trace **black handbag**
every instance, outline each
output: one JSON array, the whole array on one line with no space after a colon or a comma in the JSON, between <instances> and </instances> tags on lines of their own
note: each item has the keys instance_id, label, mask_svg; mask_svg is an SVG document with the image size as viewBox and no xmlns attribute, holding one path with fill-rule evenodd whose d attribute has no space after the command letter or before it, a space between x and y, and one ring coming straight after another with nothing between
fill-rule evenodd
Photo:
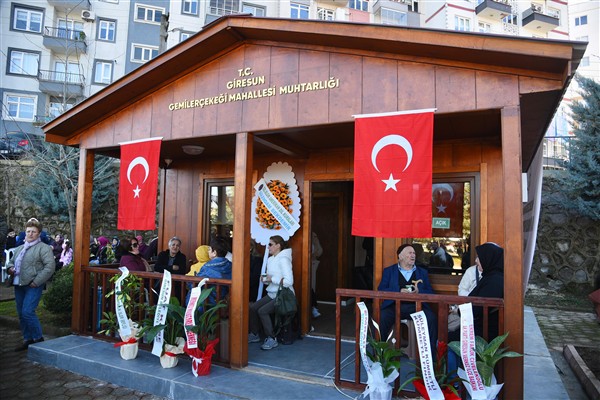
<instances>
[{"instance_id":1,"label":"black handbag","mask_svg":"<svg viewBox=\"0 0 600 400\"><path fill-rule=\"evenodd\" d=\"M294 292L289 288L283 286L283 279L282 279L276 296L274 308L275 320L274 334L277 335L282 328L290 324L297 311L297 301Z\"/></svg>"}]
</instances>

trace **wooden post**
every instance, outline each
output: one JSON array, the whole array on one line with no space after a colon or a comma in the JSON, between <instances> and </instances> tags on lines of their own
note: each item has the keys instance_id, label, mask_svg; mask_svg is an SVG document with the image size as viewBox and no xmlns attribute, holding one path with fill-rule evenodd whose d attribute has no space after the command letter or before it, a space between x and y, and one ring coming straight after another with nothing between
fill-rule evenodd
<instances>
[{"instance_id":1,"label":"wooden post","mask_svg":"<svg viewBox=\"0 0 600 400\"><path fill-rule=\"evenodd\" d=\"M84 331L83 321L84 323L83 313L85 309L84 299L83 276L81 272L81 266L88 264L90 254L89 241L91 229L91 219L93 180L94 168L94 152L90 151L85 148L81 148L80 152L76 220L76 240L74 244L74 260L73 293L72 313L71 328L73 332L80 333Z\"/></svg>"},{"instance_id":2,"label":"wooden post","mask_svg":"<svg viewBox=\"0 0 600 400\"><path fill-rule=\"evenodd\" d=\"M506 342L510 349L523 354L524 350L524 293L523 242L522 189L521 185L522 159L520 124L520 107L513 106L503 108L501 113L502 137L502 159L503 181L504 247L505 251L504 260L504 296L505 306L504 310L505 330L510 332ZM510 399L523 398L523 384L524 362L523 357L504 359L504 399Z\"/></svg>"},{"instance_id":3,"label":"wooden post","mask_svg":"<svg viewBox=\"0 0 600 400\"><path fill-rule=\"evenodd\" d=\"M248 364L248 334L250 259L250 223L252 192L253 146L253 135L249 133L237 133L236 138L234 214L233 256L231 294L230 301L230 365L235 368L242 368Z\"/></svg>"}]
</instances>

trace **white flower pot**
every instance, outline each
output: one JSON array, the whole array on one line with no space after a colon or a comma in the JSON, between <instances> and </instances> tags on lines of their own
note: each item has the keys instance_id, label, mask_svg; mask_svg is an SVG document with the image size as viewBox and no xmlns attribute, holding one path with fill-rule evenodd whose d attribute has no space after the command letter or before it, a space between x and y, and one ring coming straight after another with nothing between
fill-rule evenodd
<instances>
[{"instance_id":1,"label":"white flower pot","mask_svg":"<svg viewBox=\"0 0 600 400\"><path fill-rule=\"evenodd\" d=\"M137 357L138 349L138 344L136 341L135 343L129 344L125 344L121 346L120 347L120 353L121 357L125 360L129 360L134 359Z\"/></svg>"},{"instance_id":2,"label":"white flower pot","mask_svg":"<svg viewBox=\"0 0 600 400\"><path fill-rule=\"evenodd\" d=\"M387 385L389 386L387 386L383 388L379 387L374 389L369 395L370 400L389 400L392 398L393 390L393 386Z\"/></svg>"}]
</instances>

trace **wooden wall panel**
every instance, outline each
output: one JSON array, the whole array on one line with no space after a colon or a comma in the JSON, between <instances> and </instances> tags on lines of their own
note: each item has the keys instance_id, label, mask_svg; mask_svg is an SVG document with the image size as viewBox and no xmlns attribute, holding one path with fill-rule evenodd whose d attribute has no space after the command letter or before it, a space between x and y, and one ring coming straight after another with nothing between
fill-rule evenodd
<instances>
[{"instance_id":1,"label":"wooden wall panel","mask_svg":"<svg viewBox=\"0 0 600 400\"><path fill-rule=\"evenodd\" d=\"M270 61L271 47L267 46L246 46L245 50L243 66L252 68L253 73L253 77L265 76L265 84L246 88L246 91L261 91L271 86L269 77L271 69ZM241 131L248 132L265 129L268 125L268 120L270 101L270 97L264 97L244 102L242 102L241 124L242 126Z\"/></svg>"},{"instance_id":2,"label":"wooden wall panel","mask_svg":"<svg viewBox=\"0 0 600 400\"><path fill-rule=\"evenodd\" d=\"M277 88L297 82L299 71L299 51L294 49L280 48L273 48L271 56L271 75L270 84L277 87ZM269 128L285 126L297 126L298 122L298 94L287 94L285 95L277 95L270 98L269 121Z\"/></svg>"},{"instance_id":3,"label":"wooden wall panel","mask_svg":"<svg viewBox=\"0 0 600 400\"><path fill-rule=\"evenodd\" d=\"M117 143L130 141L132 138L132 125L133 113L130 107L122 111L114 121L114 142Z\"/></svg>"},{"instance_id":4,"label":"wooden wall panel","mask_svg":"<svg viewBox=\"0 0 600 400\"><path fill-rule=\"evenodd\" d=\"M477 166L477 168L482 161L481 152L481 145L478 143L454 143L452 146L452 150L453 156L452 158L454 166Z\"/></svg>"},{"instance_id":5,"label":"wooden wall panel","mask_svg":"<svg viewBox=\"0 0 600 400\"><path fill-rule=\"evenodd\" d=\"M185 247L182 247L182 252L187 256L188 260L194 258L195 250L198 244L193 227L191 217L193 206L193 198L197 196L194 189L197 188L193 181L193 170L189 169L178 171L177 178L177 190L175 191L176 201L175 227L174 234L182 239L185 243Z\"/></svg>"},{"instance_id":6,"label":"wooden wall panel","mask_svg":"<svg viewBox=\"0 0 600 400\"><path fill-rule=\"evenodd\" d=\"M158 251L166 249L167 245L169 239L177 233L177 215L186 213L189 210L178 210L176 207L176 203L178 187L178 178L179 172L174 169L166 170L164 195L162 196L165 202L162 232L163 232L162 243L162 248L161 245ZM164 169L162 174L165 174Z\"/></svg>"},{"instance_id":7,"label":"wooden wall panel","mask_svg":"<svg viewBox=\"0 0 600 400\"><path fill-rule=\"evenodd\" d=\"M112 116L102 121L98 124L92 129L89 131L94 131L93 136L96 136L96 147L104 147L113 145L114 141L114 122L116 117Z\"/></svg>"},{"instance_id":8,"label":"wooden wall panel","mask_svg":"<svg viewBox=\"0 0 600 400\"><path fill-rule=\"evenodd\" d=\"M406 62L398 62L398 110L409 110L434 108L436 104L435 91L435 68L431 65Z\"/></svg>"},{"instance_id":9,"label":"wooden wall panel","mask_svg":"<svg viewBox=\"0 0 600 400\"><path fill-rule=\"evenodd\" d=\"M436 102L437 112L442 113L475 109L475 72L472 70L442 67L436 67Z\"/></svg>"},{"instance_id":10,"label":"wooden wall panel","mask_svg":"<svg viewBox=\"0 0 600 400\"><path fill-rule=\"evenodd\" d=\"M210 95L218 92L219 63L215 61L202 69L192 74L194 83L194 98L199 100L205 98ZM192 109L193 115L192 128L194 137L210 135L215 133L217 125L217 107L208 107L202 108L198 107Z\"/></svg>"},{"instance_id":11,"label":"wooden wall panel","mask_svg":"<svg viewBox=\"0 0 600 400\"><path fill-rule=\"evenodd\" d=\"M488 214L487 218L488 222L487 240L491 241L503 246L505 242L504 233L504 210L503 203L502 182L503 176L502 171L501 148L498 146L487 145L482 148L482 156L483 160L487 165L487 174L488 196L487 200Z\"/></svg>"},{"instance_id":12,"label":"wooden wall panel","mask_svg":"<svg viewBox=\"0 0 600 400\"><path fill-rule=\"evenodd\" d=\"M298 97L298 124L302 126L309 125L318 124L329 120L329 99L328 90L316 90L301 92ZM329 53L317 51L301 51L299 55L299 83L313 82L317 82L329 79L330 73L330 66Z\"/></svg>"},{"instance_id":13,"label":"wooden wall panel","mask_svg":"<svg viewBox=\"0 0 600 400\"><path fill-rule=\"evenodd\" d=\"M143 98L130 107L133 113L132 120L132 139L139 139L152 137L151 133L152 131L151 127L152 121L152 98ZM170 131L163 134L164 140L170 139Z\"/></svg>"},{"instance_id":14,"label":"wooden wall panel","mask_svg":"<svg viewBox=\"0 0 600 400\"><path fill-rule=\"evenodd\" d=\"M219 61L219 84L216 92L209 92L209 96L215 96L219 94L228 92L226 86L229 81L238 78L238 69L245 67L244 52L242 47L229 53L226 57L222 57ZM241 132L241 122L242 106L243 102L237 101L235 102L229 102L216 106L208 106L217 108L217 131L224 132ZM247 102L253 102L251 100Z\"/></svg>"},{"instance_id":15,"label":"wooden wall panel","mask_svg":"<svg viewBox=\"0 0 600 400\"><path fill-rule=\"evenodd\" d=\"M453 148L452 144L448 143L442 144L434 144L433 151L433 158L432 162L434 170L438 170L450 167L453 165Z\"/></svg>"},{"instance_id":16,"label":"wooden wall panel","mask_svg":"<svg viewBox=\"0 0 600 400\"><path fill-rule=\"evenodd\" d=\"M190 122L194 114L194 108L190 109L179 110L175 111L163 110L160 111L169 113L172 117L170 129L172 130L171 138L186 138L193 137L193 124ZM193 77L187 77L175 82L171 86L172 94L171 102L182 99L195 99L195 82Z\"/></svg>"},{"instance_id":17,"label":"wooden wall panel","mask_svg":"<svg viewBox=\"0 0 600 400\"><path fill-rule=\"evenodd\" d=\"M518 76L502 74L480 71L476 71L476 108L481 109L501 108L506 105L519 105L519 99Z\"/></svg>"},{"instance_id":18,"label":"wooden wall panel","mask_svg":"<svg viewBox=\"0 0 600 400\"><path fill-rule=\"evenodd\" d=\"M361 109L362 99L362 69L355 66L360 65L361 57L335 53L330 53L330 75L327 79L331 77L340 80L340 87L329 90L329 122L347 121L349 117Z\"/></svg>"},{"instance_id":19,"label":"wooden wall panel","mask_svg":"<svg viewBox=\"0 0 600 400\"><path fill-rule=\"evenodd\" d=\"M173 112L168 109L169 104L173 102L173 87L172 85L167 88L156 92L152 95L151 133L151 137L164 137L167 131L171 138L177 138L176 134L181 132L174 132L172 129Z\"/></svg>"},{"instance_id":20,"label":"wooden wall panel","mask_svg":"<svg viewBox=\"0 0 600 400\"><path fill-rule=\"evenodd\" d=\"M398 107L397 97L398 91L397 62L392 60L383 59L368 57L364 57L362 65L363 79L363 93L361 114L379 113L397 111Z\"/></svg>"}]
</instances>

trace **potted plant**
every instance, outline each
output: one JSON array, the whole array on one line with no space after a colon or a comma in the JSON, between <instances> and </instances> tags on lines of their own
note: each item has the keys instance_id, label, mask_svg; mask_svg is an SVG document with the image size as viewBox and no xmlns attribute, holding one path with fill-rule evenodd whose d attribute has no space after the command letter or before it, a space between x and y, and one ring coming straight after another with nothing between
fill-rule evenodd
<instances>
[{"instance_id":1,"label":"potted plant","mask_svg":"<svg viewBox=\"0 0 600 400\"><path fill-rule=\"evenodd\" d=\"M110 279L111 283L115 284L115 289L106 294L107 299L116 295L116 302L121 302L128 323L126 327L119 325L116 313L112 312L104 312L104 319L100 320L100 324L106 327L98 333L111 335L118 331L122 341L115 344L115 347L120 347L120 354L122 358L126 360L133 359L137 356L138 348L138 338L139 324L133 320L139 311L144 309L144 305L140 300L143 289L142 279L135 275L129 274L120 282L121 289L117 290L116 282L123 276L117 274Z\"/></svg>"},{"instance_id":2,"label":"potted plant","mask_svg":"<svg viewBox=\"0 0 600 400\"><path fill-rule=\"evenodd\" d=\"M391 399L393 391L392 384L399 374L400 360L404 353L401 349L396 347L396 341L393 337L393 330L391 331L386 340L382 340L380 330L378 324L372 319L372 323L376 330L376 336L370 332L367 338L368 346L365 353L370 361L370 369L367 389L364 394L368 393L371 400L380 400Z\"/></svg>"},{"instance_id":3,"label":"potted plant","mask_svg":"<svg viewBox=\"0 0 600 400\"><path fill-rule=\"evenodd\" d=\"M508 351L508 348L499 348L508 336L509 332L504 334L495 338L489 343L481 337L476 336L475 341L475 350L477 359L476 363L477 369L485 387L486 395L487 399L494 399L502 388L502 384L497 384L494 374L494 370L497 363L502 359L506 357L520 357L523 355L516 352ZM461 351L461 345L459 341L450 342L448 347L460 357ZM466 379L463 380L470 394L472 389ZM460 369L458 370L459 375L466 374Z\"/></svg>"},{"instance_id":4,"label":"potted plant","mask_svg":"<svg viewBox=\"0 0 600 400\"><path fill-rule=\"evenodd\" d=\"M171 297L169 304L164 304L167 307L165 323L160 325L154 325L154 315L157 305L149 308L151 318L144 319L142 328L138 333L139 337L145 336L147 342L152 342L161 331L163 332L163 340L164 340L162 352L160 356L160 363L163 368L171 368L176 366L178 362L177 354L183 354L183 348L185 344L185 337L184 323L185 307L181 306L177 297Z\"/></svg>"},{"instance_id":5,"label":"potted plant","mask_svg":"<svg viewBox=\"0 0 600 400\"><path fill-rule=\"evenodd\" d=\"M436 351L436 359L434 363L434 372L435 378L446 400L461 400L456 386L463 380L457 374L456 370L452 371L448 371L448 345L442 341L438 341ZM427 400L429 400L429 396L424 384L422 370L420 365L415 365L415 376L403 382L399 389L399 393L407 385L412 383L416 390Z\"/></svg>"},{"instance_id":6,"label":"potted plant","mask_svg":"<svg viewBox=\"0 0 600 400\"><path fill-rule=\"evenodd\" d=\"M214 288L207 288L202 290L197 302L197 305L194 311L194 325L186 325L184 329L196 335L197 348L189 348L189 340L184 347L184 352L192 358L192 370L195 376L206 375L210 373L212 355L215 353L215 347L220 340L214 336L216 329L219 325L219 310L226 307L226 303L220 300L213 304L206 304L212 301L207 301Z\"/></svg>"}]
</instances>

